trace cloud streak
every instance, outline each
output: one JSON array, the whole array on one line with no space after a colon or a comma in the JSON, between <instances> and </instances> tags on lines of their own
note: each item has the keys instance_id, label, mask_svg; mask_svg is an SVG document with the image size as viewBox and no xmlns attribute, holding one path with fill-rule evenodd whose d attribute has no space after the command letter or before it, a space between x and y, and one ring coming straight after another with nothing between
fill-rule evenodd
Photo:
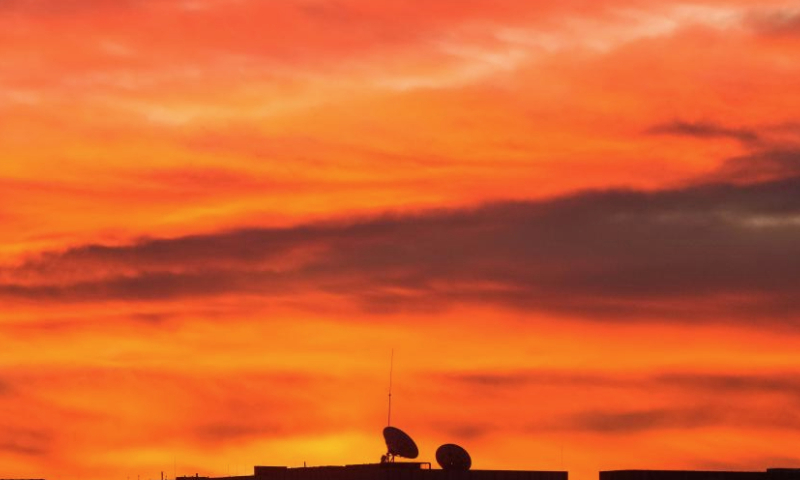
<instances>
[{"instance_id":1,"label":"cloud streak","mask_svg":"<svg viewBox=\"0 0 800 480\"><path fill-rule=\"evenodd\" d=\"M702 139L717 138L729 138L734 139L746 144L752 144L760 141L760 137L757 131L751 129L741 128L733 128L727 127L710 122L690 122L677 120L672 122L654 126L647 130L648 133L655 134L694 137Z\"/></svg>"},{"instance_id":2,"label":"cloud streak","mask_svg":"<svg viewBox=\"0 0 800 480\"><path fill-rule=\"evenodd\" d=\"M654 432L733 428L792 430L800 426L800 418L791 412L791 406L800 401L800 386L793 371L775 371L744 373L681 371L650 372L637 374L602 371L575 373L571 371L547 370L527 370L512 372L478 371L439 375L439 379L446 387L472 398L485 398L490 410L508 408L527 420L518 425L479 424L457 419L443 426L456 432L461 428L474 437L488 436L498 429L521 428L530 433L569 431L602 435L618 435ZM529 414L522 412L516 398L541 398L540 407L547 413ZM566 409L557 403L545 400L552 397L586 397ZM759 399L769 398L769 404L781 408L765 409ZM626 402L624 398L637 399L636 403Z\"/></svg>"},{"instance_id":3,"label":"cloud streak","mask_svg":"<svg viewBox=\"0 0 800 480\"><path fill-rule=\"evenodd\" d=\"M695 371L680 371L652 372L646 375L610 373L606 372L586 372L578 373L567 371L538 369L508 372L476 371L446 374L440 376L440 380L446 383L472 389L472 393L476 395L486 394L490 391L515 391L519 389L546 387L560 387L575 388L598 387L621 390L632 389L647 391L655 390L663 392L669 390L683 392L690 396L697 398L713 394L725 397L744 395L778 394L800 401L800 384L794 371L760 372L750 372L738 374Z\"/></svg>"}]
</instances>

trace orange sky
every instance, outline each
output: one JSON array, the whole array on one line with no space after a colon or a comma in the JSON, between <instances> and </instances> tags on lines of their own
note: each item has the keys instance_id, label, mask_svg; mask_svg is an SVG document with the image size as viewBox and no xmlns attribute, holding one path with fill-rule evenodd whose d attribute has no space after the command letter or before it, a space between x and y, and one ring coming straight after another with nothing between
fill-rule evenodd
<instances>
[{"instance_id":1,"label":"orange sky","mask_svg":"<svg viewBox=\"0 0 800 480\"><path fill-rule=\"evenodd\" d=\"M759 468L800 465L800 118L800 4L781 0L607 0L2 0L0 6L0 471L4 477L102 480L244 473L257 464L335 464L377 461L382 453L390 351L395 349L394 423L417 437L423 460L433 460L436 446L455 441L470 450L476 468L565 469L577 480L593 480L601 468Z\"/></svg>"}]
</instances>

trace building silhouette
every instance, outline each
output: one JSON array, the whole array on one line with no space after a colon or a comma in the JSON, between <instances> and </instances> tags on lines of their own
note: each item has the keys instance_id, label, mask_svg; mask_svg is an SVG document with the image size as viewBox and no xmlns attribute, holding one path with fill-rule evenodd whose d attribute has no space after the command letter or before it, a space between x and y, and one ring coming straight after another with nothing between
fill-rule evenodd
<instances>
[{"instance_id":1,"label":"building silhouette","mask_svg":"<svg viewBox=\"0 0 800 480\"><path fill-rule=\"evenodd\" d=\"M568 471L522 471L500 470L455 470L433 469L428 462L393 462L383 463L337 466L299 467L295 468L271 466L255 466L253 475L241 476L217 477L212 480L568 480ZM177 477L177 480L211 480L211 477Z\"/></svg>"},{"instance_id":2,"label":"building silhouette","mask_svg":"<svg viewBox=\"0 0 800 480\"><path fill-rule=\"evenodd\" d=\"M429 462L397 462L355 465L306 467L255 466L253 475L218 477L188 476L177 477L177 480L416 480L568 480L568 472L564 471L466 470L431 469ZM800 469L778 468L771 468L763 471L711 471L689 470L620 470L599 472L599 480L800 480Z\"/></svg>"}]
</instances>

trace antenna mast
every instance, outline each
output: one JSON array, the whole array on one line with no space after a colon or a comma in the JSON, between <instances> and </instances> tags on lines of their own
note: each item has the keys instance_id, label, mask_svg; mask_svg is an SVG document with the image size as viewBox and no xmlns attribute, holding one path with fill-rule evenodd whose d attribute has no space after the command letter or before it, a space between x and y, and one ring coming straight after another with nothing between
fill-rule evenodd
<instances>
[{"instance_id":1,"label":"antenna mast","mask_svg":"<svg viewBox=\"0 0 800 480\"><path fill-rule=\"evenodd\" d=\"M390 369L389 385L388 398L388 412L387 425L391 427L391 407L392 387L393 365L394 348L391 352Z\"/></svg>"}]
</instances>

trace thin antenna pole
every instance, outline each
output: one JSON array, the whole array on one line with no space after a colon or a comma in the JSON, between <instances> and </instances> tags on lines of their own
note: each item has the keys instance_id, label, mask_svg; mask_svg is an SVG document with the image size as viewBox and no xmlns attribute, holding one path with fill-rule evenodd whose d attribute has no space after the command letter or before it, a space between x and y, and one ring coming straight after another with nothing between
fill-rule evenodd
<instances>
[{"instance_id":1,"label":"thin antenna pole","mask_svg":"<svg viewBox=\"0 0 800 480\"><path fill-rule=\"evenodd\" d=\"M392 388L393 364L394 348L391 352L390 369L389 385L388 400L388 412L387 425L391 427L391 408Z\"/></svg>"}]
</instances>

